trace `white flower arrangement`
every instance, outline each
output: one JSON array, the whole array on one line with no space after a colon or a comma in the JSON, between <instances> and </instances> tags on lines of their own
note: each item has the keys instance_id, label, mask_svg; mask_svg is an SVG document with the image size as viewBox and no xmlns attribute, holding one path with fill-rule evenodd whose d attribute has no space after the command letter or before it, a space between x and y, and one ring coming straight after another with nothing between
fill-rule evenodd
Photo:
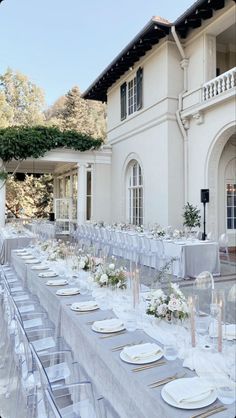
<instances>
[{"instance_id":1,"label":"white flower arrangement","mask_svg":"<svg viewBox=\"0 0 236 418\"><path fill-rule=\"evenodd\" d=\"M94 279L98 284L101 287L109 286L114 287L121 289L125 289L127 286L126 270L122 267L118 268L115 268L115 264L111 262L108 266L100 265L97 269L96 273L94 275Z\"/></svg>"},{"instance_id":2,"label":"white flower arrangement","mask_svg":"<svg viewBox=\"0 0 236 418\"><path fill-rule=\"evenodd\" d=\"M88 270L92 270L96 264L94 259L91 255L87 254L88 255L81 255L79 258L78 266L80 270L81 269L86 271Z\"/></svg>"},{"instance_id":3,"label":"white flower arrangement","mask_svg":"<svg viewBox=\"0 0 236 418\"><path fill-rule=\"evenodd\" d=\"M168 296L160 289L154 290L156 291L151 292L150 297L150 301L147 310L147 314L152 315L158 318L163 319L170 321L174 318L177 318L181 320L188 318L188 306L185 297L179 288L178 284L170 283L170 290Z\"/></svg>"}]
</instances>

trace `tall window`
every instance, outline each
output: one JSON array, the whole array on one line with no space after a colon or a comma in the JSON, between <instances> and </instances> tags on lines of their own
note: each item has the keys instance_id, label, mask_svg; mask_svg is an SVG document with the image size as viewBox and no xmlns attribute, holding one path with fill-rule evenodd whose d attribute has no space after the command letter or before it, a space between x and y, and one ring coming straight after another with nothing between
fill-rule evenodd
<instances>
[{"instance_id":1,"label":"tall window","mask_svg":"<svg viewBox=\"0 0 236 418\"><path fill-rule=\"evenodd\" d=\"M137 98L136 81L136 76L135 78L128 82L128 113L129 115L133 113L137 110Z\"/></svg>"},{"instance_id":2,"label":"tall window","mask_svg":"<svg viewBox=\"0 0 236 418\"><path fill-rule=\"evenodd\" d=\"M227 207L227 229L236 229L236 184L228 183L226 188L227 198L227 203L226 201Z\"/></svg>"},{"instance_id":3,"label":"tall window","mask_svg":"<svg viewBox=\"0 0 236 418\"><path fill-rule=\"evenodd\" d=\"M90 220L91 219L92 209L92 173L91 171L87 171L86 175L87 177L87 182L86 199L86 220Z\"/></svg>"},{"instance_id":4,"label":"tall window","mask_svg":"<svg viewBox=\"0 0 236 418\"><path fill-rule=\"evenodd\" d=\"M140 67L137 71L134 78L129 81L122 84L120 88L120 92L121 114L121 120L126 119L127 115L130 115L137 111L141 109L143 104L143 69Z\"/></svg>"},{"instance_id":5,"label":"tall window","mask_svg":"<svg viewBox=\"0 0 236 418\"><path fill-rule=\"evenodd\" d=\"M140 166L136 160L129 166L128 185L128 194L129 216L129 222L132 224L139 225L143 224L143 182L142 171Z\"/></svg>"}]
</instances>

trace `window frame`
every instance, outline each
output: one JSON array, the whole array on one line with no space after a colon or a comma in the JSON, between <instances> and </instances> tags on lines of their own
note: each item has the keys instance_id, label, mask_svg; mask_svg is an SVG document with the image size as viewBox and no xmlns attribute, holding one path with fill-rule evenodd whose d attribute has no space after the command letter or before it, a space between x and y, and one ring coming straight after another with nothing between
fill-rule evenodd
<instances>
[{"instance_id":1,"label":"window frame","mask_svg":"<svg viewBox=\"0 0 236 418\"><path fill-rule=\"evenodd\" d=\"M226 230L228 233L232 233L236 231L236 216L234 216L234 214L236 211L236 185L235 180L231 179L226 179L225 182L225 222ZM233 200L233 205L228 205L228 186L234 187L233 188L233 196L232 194ZM233 228L228 228L228 220L231 219L233 220ZM233 216L228 216L228 208L234 209L233 210ZM235 200L235 205L234 203Z\"/></svg>"},{"instance_id":2,"label":"window frame","mask_svg":"<svg viewBox=\"0 0 236 418\"><path fill-rule=\"evenodd\" d=\"M128 220L130 224L137 225L139 226L143 224L144 220L144 193L143 170L141 165L137 160L133 160L128 164L126 183L127 204L126 207ZM134 175L136 166L136 176Z\"/></svg>"},{"instance_id":3,"label":"window frame","mask_svg":"<svg viewBox=\"0 0 236 418\"><path fill-rule=\"evenodd\" d=\"M131 75L125 82L120 85L120 118L122 122L129 117L136 113L143 108L143 68L139 67L136 72Z\"/></svg>"}]
</instances>

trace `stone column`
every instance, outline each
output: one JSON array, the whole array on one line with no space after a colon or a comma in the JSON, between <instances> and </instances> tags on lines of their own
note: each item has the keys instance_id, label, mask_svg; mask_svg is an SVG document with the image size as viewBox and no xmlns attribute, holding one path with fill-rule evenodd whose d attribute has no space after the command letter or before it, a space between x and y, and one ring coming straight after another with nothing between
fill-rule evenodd
<instances>
[{"instance_id":1,"label":"stone column","mask_svg":"<svg viewBox=\"0 0 236 418\"><path fill-rule=\"evenodd\" d=\"M77 223L79 224L83 224L86 220L86 165L84 164L78 164L78 182L77 203Z\"/></svg>"},{"instance_id":2,"label":"stone column","mask_svg":"<svg viewBox=\"0 0 236 418\"><path fill-rule=\"evenodd\" d=\"M4 227L5 225L5 207L6 193L6 189L5 180L1 180L0 178L0 227ZM0 168L1 170L3 166L2 161L0 158Z\"/></svg>"}]
</instances>

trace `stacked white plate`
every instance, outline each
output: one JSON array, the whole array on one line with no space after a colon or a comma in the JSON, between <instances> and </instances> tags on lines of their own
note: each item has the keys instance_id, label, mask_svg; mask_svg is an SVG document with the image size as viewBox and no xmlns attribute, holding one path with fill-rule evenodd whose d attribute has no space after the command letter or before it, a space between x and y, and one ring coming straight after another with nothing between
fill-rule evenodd
<instances>
[{"instance_id":1,"label":"stacked white plate","mask_svg":"<svg viewBox=\"0 0 236 418\"><path fill-rule=\"evenodd\" d=\"M101 333L113 333L118 332L125 329L125 327L123 323L120 319L116 318L112 318L112 319L97 321L94 322L92 326L92 330Z\"/></svg>"},{"instance_id":2,"label":"stacked white plate","mask_svg":"<svg viewBox=\"0 0 236 418\"><path fill-rule=\"evenodd\" d=\"M161 395L165 402L177 408L186 409L196 409L205 407L211 404L215 401L217 397L216 391L204 378L196 377L191 378L180 378L172 381L165 385L162 390Z\"/></svg>"},{"instance_id":3,"label":"stacked white plate","mask_svg":"<svg viewBox=\"0 0 236 418\"><path fill-rule=\"evenodd\" d=\"M63 286L68 284L68 281L66 280L60 279L56 279L58 280L50 280L46 282L46 285L49 286Z\"/></svg>"},{"instance_id":4,"label":"stacked white plate","mask_svg":"<svg viewBox=\"0 0 236 418\"><path fill-rule=\"evenodd\" d=\"M25 263L26 264L39 264L40 262L40 260L34 259L28 259L30 260L26 260Z\"/></svg>"},{"instance_id":5,"label":"stacked white plate","mask_svg":"<svg viewBox=\"0 0 236 418\"><path fill-rule=\"evenodd\" d=\"M44 265L39 265L41 266L34 266L30 269L33 270L40 271L45 270L49 270L49 267Z\"/></svg>"},{"instance_id":6,"label":"stacked white plate","mask_svg":"<svg viewBox=\"0 0 236 418\"><path fill-rule=\"evenodd\" d=\"M21 258L24 260L27 260L34 259L34 256L29 254L24 255L26 254L22 255L21 254Z\"/></svg>"},{"instance_id":7,"label":"stacked white plate","mask_svg":"<svg viewBox=\"0 0 236 418\"><path fill-rule=\"evenodd\" d=\"M39 277L44 278L48 278L57 277L58 275L58 274L52 271L46 271L48 272L43 272L38 274Z\"/></svg>"},{"instance_id":8,"label":"stacked white plate","mask_svg":"<svg viewBox=\"0 0 236 418\"><path fill-rule=\"evenodd\" d=\"M90 300L92 301L88 301L73 303L70 308L75 311L83 312L96 310L100 308L98 306L96 302L97 301Z\"/></svg>"},{"instance_id":9,"label":"stacked white plate","mask_svg":"<svg viewBox=\"0 0 236 418\"><path fill-rule=\"evenodd\" d=\"M56 294L60 296L69 296L79 294L80 292L78 288L68 288L66 289L61 289L57 290Z\"/></svg>"},{"instance_id":10,"label":"stacked white plate","mask_svg":"<svg viewBox=\"0 0 236 418\"><path fill-rule=\"evenodd\" d=\"M145 344L141 344L130 346L131 347L128 346L123 349L120 354L120 358L125 362L133 364L146 364L157 361L158 360L163 356L163 351L160 346L159 346L155 343L143 343Z\"/></svg>"}]
</instances>

